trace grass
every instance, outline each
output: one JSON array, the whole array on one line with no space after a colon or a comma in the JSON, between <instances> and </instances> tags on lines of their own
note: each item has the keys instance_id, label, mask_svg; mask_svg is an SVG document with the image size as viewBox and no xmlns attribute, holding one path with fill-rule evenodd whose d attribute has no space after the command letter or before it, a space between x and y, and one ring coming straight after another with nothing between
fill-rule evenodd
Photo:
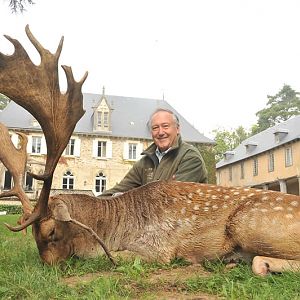
<instances>
[{"instance_id":1,"label":"grass","mask_svg":"<svg viewBox=\"0 0 300 300\"><path fill-rule=\"evenodd\" d=\"M245 264L228 271L221 262L215 263L206 263L205 267L208 275L192 272L186 277L174 277L170 279L172 272L180 270L182 274L188 272L187 263L181 260L177 260L168 265L152 264L146 264L137 259L129 260L117 259L118 267L114 268L106 257L100 257L95 259L81 260L71 259L59 266L52 267L46 266L41 263L33 237L30 233L25 236L20 233L12 233L2 225L3 221L15 225L18 215L0 216L0 299L170 299L170 294L172 299L185 299L184 296L197 297L212 295L221 299L300 299L300 290L299 285L300 273L288 273L273 275L262 278L253 275L250 266ZM159 280L152 280L157 273ZM168 294L163 293L168 290Z\"/></svg>"}]
</instances>

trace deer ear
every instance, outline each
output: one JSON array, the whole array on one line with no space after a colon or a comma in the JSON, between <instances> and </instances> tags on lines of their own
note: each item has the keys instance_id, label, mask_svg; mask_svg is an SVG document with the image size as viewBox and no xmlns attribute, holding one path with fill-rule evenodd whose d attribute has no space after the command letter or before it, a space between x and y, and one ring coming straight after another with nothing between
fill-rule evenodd
<instances>
[{"instance_id":1,"label":"deer ear","mask_svg":"<svg viewBox=\"0 0 300 300\"><path fill-rule=\"evenodd\" d=\"M68 208L66 205L63 201L57 201L52 209L52 216L55 220L60 221L67 222L71 221L71 217L69 211L68 212Z\"/></svg>"}]
</instances>

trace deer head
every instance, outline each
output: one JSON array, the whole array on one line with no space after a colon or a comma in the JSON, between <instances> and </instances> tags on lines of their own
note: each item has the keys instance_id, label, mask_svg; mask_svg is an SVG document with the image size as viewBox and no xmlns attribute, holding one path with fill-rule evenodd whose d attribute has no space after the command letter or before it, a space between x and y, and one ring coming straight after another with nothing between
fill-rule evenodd
<instances>
[{"instance_id":1,"label":"deer head","mask_svg":"<svg viewBox=\"0 0 300 300\"><path fill-rule=\"evenodd\" d=\"M75 82L71 67L62 65L67 81L67 91L62 94L60 90L58 72L58 61L62 50L63 42L63 36L55 53L51 53L41 45L33 35L27 25L25 29L27 36L38 52L41 58L40 66L33 64L24 48L17 40L5 35L8 40L14 45L15 51L11 56L0 53L0 92L23 107L34 116L39 123L45 136L47 148L47 157L43 175L30 173L35 179L44 181L43 187L34 210L29 200L22 188L27 158L26 149L27 139L24 134L18 132L20 139L20 146L15 148L11 141L8 131L4 125L0 124L0 137L2 145L0 152L0 159L13 176L14 186L12 190L1 194L0 197L16 195L22 203L24 214L22 225L14 227L7 225L12 231L19 231L43 219L49 214L48 201L54 171L59 159L67 144L77 123L84 113L83 104L82 86L87 77L87 71L79 82ZM84 227L81 223L74 220L68 215L57 213L58 221L71 222Z\"/></svg>"}]
</instances>

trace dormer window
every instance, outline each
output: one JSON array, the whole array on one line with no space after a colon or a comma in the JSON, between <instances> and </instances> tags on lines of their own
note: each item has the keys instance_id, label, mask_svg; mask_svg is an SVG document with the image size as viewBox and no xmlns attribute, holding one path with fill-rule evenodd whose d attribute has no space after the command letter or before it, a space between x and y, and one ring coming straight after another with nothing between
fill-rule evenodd
<instances>
[{"instance_id":1,"label":"dormer window","mask_svg":"<svg viewBox=\"0 0 300 300\"><path fill-rule=\"evenodd\" d=\"M233 151L226 151L224 154L224 159L227 160L228 160L234 156L235 152Z\"/></svg>"},{"instance_id":2,"label":"dormer window","mask_svg":"<svg viewBox=\"0 0 300 300\"><path fill-rule=\"evenodd\" d=\"M251 152L256 149L257 145L258 145L257 143L253 141L250 141L245 144L246 150L247 153Z\"/></svg>"},{"instance_id":3,"label":"dormer window","mask_svg":"<svg viewBox=\"0 0 300 300\"><path fill-rule=\"evenodd\" d=\"M96 123L95 130L98 131L109 131L110 125L110 112L108 107L103 105L101 107L101 104L98 108L97 112L95 114L95 125Z\"/></svg>"},{"instance_id":4,"label":"dormer window","mask_svg":"<svg viewBox=\"0 0 300 300\"><path fill-rule=\"evenodd\" d=\"M111 125L111 110L109 106L105 95L104 94L104 89L103 92L101 99L98 104L94 109L94 130L97 131L110 131Z\"/></svg>"},{"instance_id":5,"label":"dormer window","mask_svg":"<svg viewBox=\"0 0 300 300\"><path fill-rule=\"evenodd\" d=\"M281 128L277 128L273 133L274 133L275 141L276 143L280 143L287 135L289 133L288 129Z\"/></svg>"}]
</instances>

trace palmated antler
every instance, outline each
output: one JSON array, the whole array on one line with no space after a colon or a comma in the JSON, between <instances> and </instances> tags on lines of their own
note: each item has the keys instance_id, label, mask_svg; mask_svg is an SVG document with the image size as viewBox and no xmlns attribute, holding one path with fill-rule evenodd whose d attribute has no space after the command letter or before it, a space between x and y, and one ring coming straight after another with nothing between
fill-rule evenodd
<instances>
[{"instance_id":1,"label":"palmated antler","mask_svg":"<svg viewBox=\"0 0 300 300\"><path fill-rule=\"evenodd\" d=\"M87 76L87 71L79 82L75 82L71 67L62 66L65 72L68 86L65 95L60 92L58 73L58 60L62 49L63 37L55 54L52 54L41 45L32 34L27 24L26 34L41 56L41 62L39 66L33 64L25 50L19 42L9 36L5 36L15 47L14 53L10 56L0 53L0 93L4 94L31 113L41 125L47 143L47 155L44 174L40 175L29 173L35 178L44 182L37 204L33 210L29 200L22 188L27 160L26 149L27 139L24 134L19 133L21 148L16 148L11 141L8 131L4 125L0 124L0 139L2 146L0 153L0 159L11 173L15 184L12 190L2 194L0 197L15 195L21 200L24 212L23 224L15 227L5 224L11 231L19 231L47 216L48 204L53 175L56 166L62 153L66 147L77 123L84 114L83 103L82 86ZM92 235L101 245L111 261L115 264L108 250L93 229L69 217L62 220L73 223L89 231Z\"/></svg>"},{"instance_id":2,"label":"palmated antler","mask_svg":"<svg viewBox=\"0 0 300 300\"><path fill-rule=\"evenodd\" d=\"M20 140L19 145L20 146L16 148L13 144L7 128L0 122L0 139L1 143L0 152L0 159L4 165L11 173L13 177L14 186L10 191L6 191L0 194L0 198L5 197L11 196L15 196L19 198L22 204L24 214L27 216L32 213L33 207L30 202L23 189L25 169L26 169L27 154L26 150L27 142L27 136L22 133L18 133Z\"/></svg>"},{"instance_id":3,"label":"palmated antler","mask_svg":"<svg viewBox=\"0 0 300 300\"><path fill-rule=\"evenodd\" d=\"M68 86L65 95L60 92L58 73L58 62L63 43L62 37L55 55L51 53L40 44L32 34L27 24L26 29L26 33L29 39L39 53L41 58L41 63L37 66L33 64L23 46L16 40L8 36L4 36L14 45L16 51L11 55L5 55L0 52L0 92L8 97L24 108L34 116L40 124L45 136L47 147L47 156L44 174L40 175L36 174L30 174L35 178L39 180L43 180L44 184L37 204L33 212L23 225L16 227L9 226L10 230L18 231L24 229L38 219L42 218L47 212L47 207L52 181L54 171L59 159L69 140L77 123L84 113L83 106L83 96L81 90L83 84L87 76L87 71L79 82L75 82L71 67L66 66L62 66L65 72ZM13 176L19 176L11 166L7 164L7 167ZM15 158L11 155L11 161ZM26 164L26 158L22 165ZM27 202L23 201L25 205L27 207Z\"/></svg>"}]
</instances>

